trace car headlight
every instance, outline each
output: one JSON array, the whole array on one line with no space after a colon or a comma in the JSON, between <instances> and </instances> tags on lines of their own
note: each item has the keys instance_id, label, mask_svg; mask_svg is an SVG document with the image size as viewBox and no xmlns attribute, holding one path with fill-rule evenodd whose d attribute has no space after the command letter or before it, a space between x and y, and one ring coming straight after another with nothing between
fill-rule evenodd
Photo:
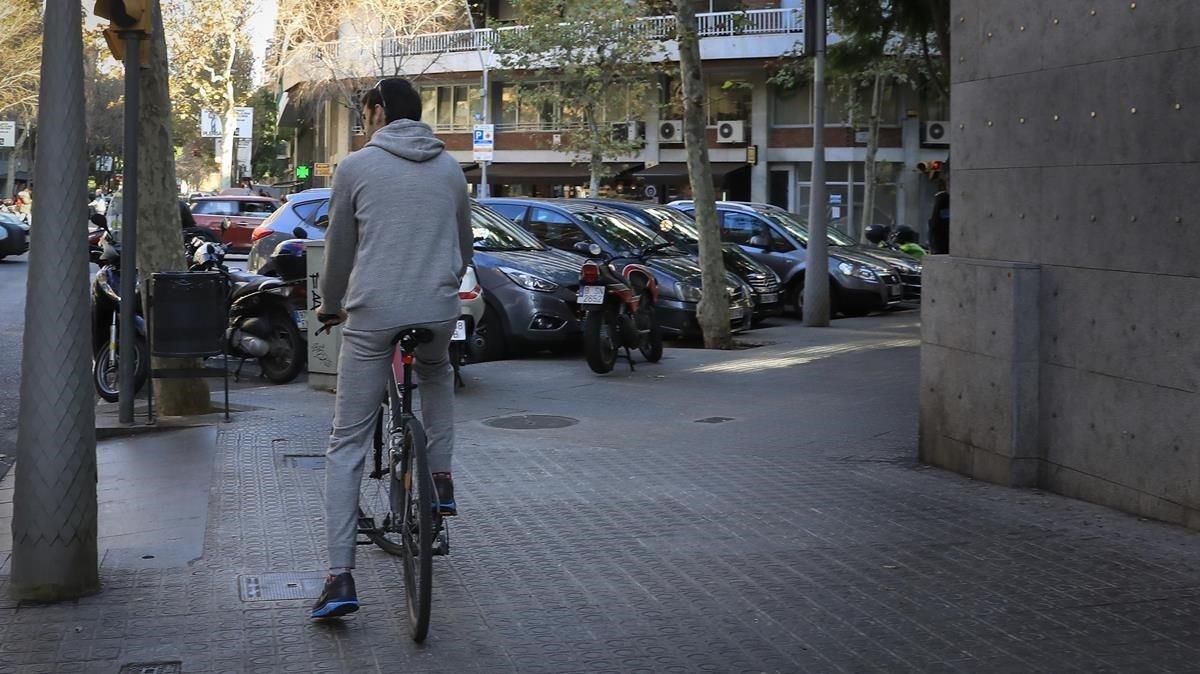
<instances>
[{"instance_id":1,"label":"car headlight","mask_svg":"<svg viewBox=\"0 0 1200 674\"><path fill-rule=\"evenodd\" d=\"M923 265L917 264L916 265L912 265L912 272L917 274L921 274L923 271Z\"/></svg>"},{"instance_id":2,"label":"car headlight","mask_svg":"<svg viewBox=\"0 0 1200 674\"><path fill-rule=\"evenodd\" d=\"M868 282L878 282L878 276L875 271L867 267L862 267L849 262L842 262L838 265L838 269L841 274L848 277L855 277Z\"/></svg>"},{"instance_id":3,"label":"car headlight","mask_svg":"<svg viewBox=\"0 0 1200 674\"><path fill-rule=\"evenodd\" d=\"M511 268L501 267L498 269L503 273L511 280L518 285L526 289L542 292L551 292L559 288L558 284L539 276Z\"/></svg>"},{"instance_id":4,"label":"car headlight","mask_svg":"<svg viewBox=\"0 0 1200 674\"><path fill-rule=\"evenodd\" d=\"M685 283L675 283L676 294L681 300L691 302L701 302L702 294L701 288Z\"/></svg>"}]
</instances>

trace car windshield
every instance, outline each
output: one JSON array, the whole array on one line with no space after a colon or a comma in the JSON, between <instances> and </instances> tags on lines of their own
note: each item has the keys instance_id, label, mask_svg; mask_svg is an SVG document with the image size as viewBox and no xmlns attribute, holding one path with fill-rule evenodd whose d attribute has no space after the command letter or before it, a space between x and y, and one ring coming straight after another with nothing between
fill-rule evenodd
<instances>
[{"instance_id":1,"label":"car windshield","mask_svg":"<svg viewBox=\"0 0 1200 674\"><path fill-rule=\"evenodd\" d=\"M472 208L472 226L475 249L485 251L547 250L545 246L534 237L523 230L510 221L487 208L477 206Z\"/></svg>"},{"instance_id":2,"label":"car windshield","mask_svg":"<svg viewBox=\"0 0 1200 674\"><path fill-rule=\"evenodd\" d=\"M647 215L658 220L660 230L666 232L668 236L679 242L684 242L691 244L699 242L699 233L694 219L676 209L665 207L652 207L644 209Z\"/></svg>"},{"instance_id":3,"label":"car windshield","mask_svg":"<svg viewBox=\"0 0 1200 674\"><path fill-rule=\"evenodd\" d=\"M597 237L610 248L621 254L628 254L634 250L670 242L649 229L622 215L613 212L596 210L597 211L582 211L575 213L578 217L593 228Z\"/></svg>"},{"instance_id":4,"label":"car windshield","mask_svg":"<svg viewBox=\"0 0 1200 674\"><path fill-rule=\"evenodd\" d=\"M762 209L761 214L775 222L801 240L807 246L808 234L807 223L794 214L777 208ZM830 225L827 229L827 239L830 245L837 246L853 246L857 243L837 227Z\"/></svg>"}]
</instances>

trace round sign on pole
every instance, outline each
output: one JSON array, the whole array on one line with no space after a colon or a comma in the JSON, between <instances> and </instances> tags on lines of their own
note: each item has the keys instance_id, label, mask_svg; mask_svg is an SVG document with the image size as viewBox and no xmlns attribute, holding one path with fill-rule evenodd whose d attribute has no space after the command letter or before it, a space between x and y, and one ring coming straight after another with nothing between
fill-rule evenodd
<instances>
[{"instance_id":1,"label":"round sign on pole","mask_svg":"<svg viewBox=\"0 0 1200 674\"><path fill-rule=\"evenodd\" d=\"M658 194L657 186L651 184L644 187L644 195L648 198L656 198Z\"/></svg>"}]
</instances>

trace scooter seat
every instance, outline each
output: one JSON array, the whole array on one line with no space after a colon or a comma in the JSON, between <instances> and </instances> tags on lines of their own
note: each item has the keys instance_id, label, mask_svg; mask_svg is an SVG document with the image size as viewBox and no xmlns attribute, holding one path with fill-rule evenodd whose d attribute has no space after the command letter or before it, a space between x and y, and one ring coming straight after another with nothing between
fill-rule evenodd
<instances>
[{"instance_id":1,"label":"scooter seat","mask_svg":"<svg viewBox=\"0 0 1200 674\"><path fill-rule=\"evenodd\" d=\"M231 298L235 300L258 291L278 287L284 286L283 282L279 278L249 274L242 274L230 273L234 286Z\"/></svg>"}]
</instances>

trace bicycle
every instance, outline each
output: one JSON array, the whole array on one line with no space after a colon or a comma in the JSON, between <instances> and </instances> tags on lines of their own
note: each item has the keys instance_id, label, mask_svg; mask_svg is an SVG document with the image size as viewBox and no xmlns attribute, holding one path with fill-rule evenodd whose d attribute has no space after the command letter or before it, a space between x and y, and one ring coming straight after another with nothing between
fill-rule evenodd
<instances>
[{"instance_id":1,"label":"bicycle","mask_svg":"<svg viewBox=\"0 0 1200 674\"><path fill-rule=\"evenodd\" d=\"M412 393L417 387L412 381L413 352L418 345L432 341L433 332L422 328L402 330L392 343L397 346L393 359L386 403L382 407L377 423L371 471L364 470L358 513L358 532L369 540L358 544L375 544L384 551L402 557L411 633L413 641L422 642L427 635L431 613L432 557L449 554L448 528L437 506L439 502L428 465L425 431L412 410ZM388 419L386 430L383 423L385 411Z\"/></svg>"}]
</instances>

